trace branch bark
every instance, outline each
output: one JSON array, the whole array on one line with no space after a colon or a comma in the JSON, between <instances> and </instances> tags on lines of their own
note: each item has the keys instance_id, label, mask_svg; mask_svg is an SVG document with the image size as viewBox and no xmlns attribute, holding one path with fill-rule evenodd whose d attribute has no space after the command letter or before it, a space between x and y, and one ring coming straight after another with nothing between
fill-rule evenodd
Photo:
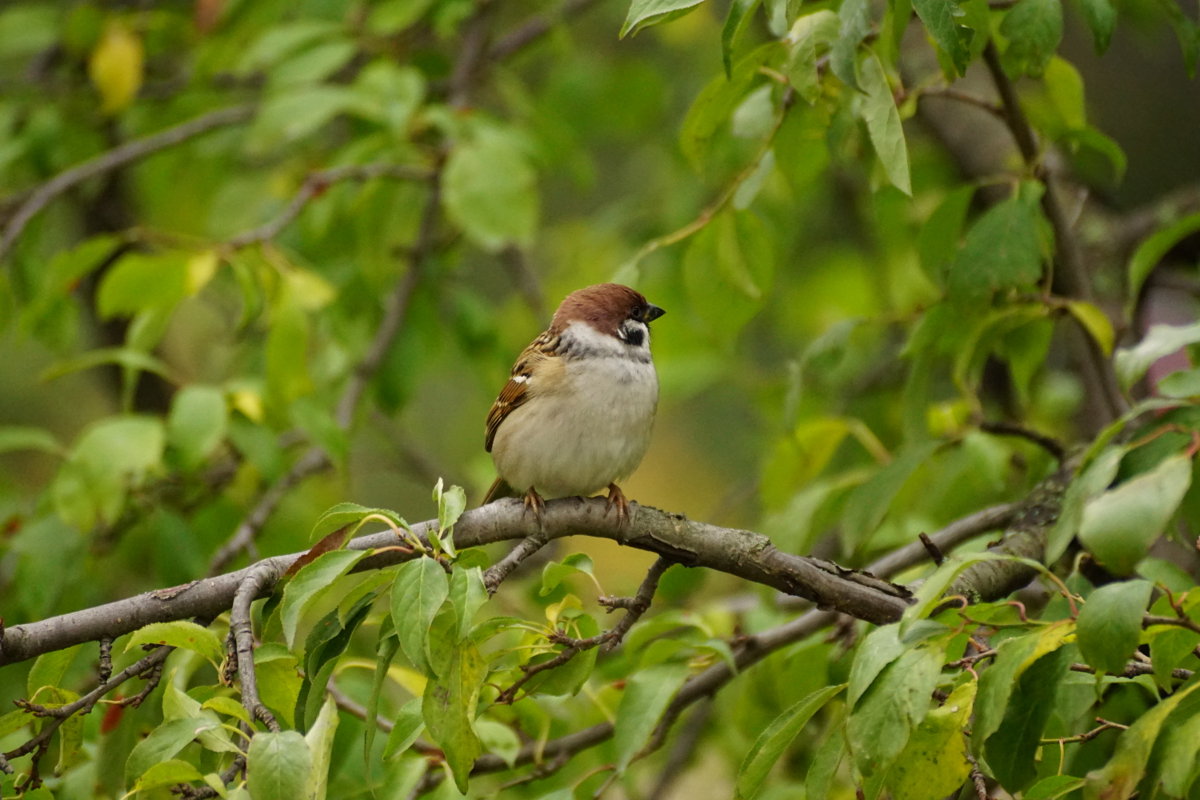
<instances>
[{"instance_id":1,"label":"branch bark","mask_svg":"<svg viewBox=\"0 0 1200 800\"><path fill-rule=\"evenodd\" d=\"M600 497L581 502L571 499L548 502L542 521L548 540L577 534L610 539L626 546L653 552L684 565L714 569L775 588L868 621L880 623L896 620L908 603L908 591L883 580L824 561L780 552L761 534L688 520L682 516L639 505L633 523L622 527ZM14 663L75 644L123 635L153 622L199 617L210 618L229 610L238 589L253 570L269 569L282 574L302 553L267 558L247 568L167 590L158 590L88 609L7 628L0 640L0 664ZM538 522L528 516L519 500L507 499L465 512L455 527L454 542L459 549L526 537L536 533ZM348 545L354 549L390 548L360 562L359 569L379 568L410 559L413 555L396 548L396 537L391 531L359 537ZM437 525L436 519L414 525L414 531L422 536Z\"/></svg>"}]
</instances>

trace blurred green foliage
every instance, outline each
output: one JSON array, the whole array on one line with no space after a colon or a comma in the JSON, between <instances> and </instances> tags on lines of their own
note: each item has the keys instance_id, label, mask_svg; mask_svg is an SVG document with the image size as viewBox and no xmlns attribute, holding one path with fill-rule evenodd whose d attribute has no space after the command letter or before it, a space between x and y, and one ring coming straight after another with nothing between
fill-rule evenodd
<instances>
[{"instance_id":1,"label":"blurred green foliage","mask_svg":"<svg viewBox=\"0 0 1200 800\"><path fill-rule=\"evenodd\" d=\"M40 798L164 796L178 783L233 798L407 796L416 787L443 797L685 796L930 798L970 783L972 766L1023 797L1128 797L1136 788L1187 797L1197 773L1195 562L1160 537L1195 536L1198 372L1186 356L1194 346L1197 189L1159 186L1145 209L1109 202L1148 156L1096 127L1091 109L1123 106L1072 60L1131 62L1122 30L1175 36L1181 76L1196 71L1200 28L1175 0L903 0L800 3L778 0L499 3L494 0L197 0L189 5L76 1L6 3L0 14L0 607L9 626L200 578L256 554L291 553L344 526L439 519L433 554L386 571L352 573L363 554L336 549L311 562L256 614L259 693L284 730L242 734L252 723L220 663L228 617L145 628L112 645L117 671L158 641L177 647L141 701L52 724L23 707L0 715L0 748L13 762L0 791ZM482 420L512 361L568 291L611 278L634 285L670 313L654 329L662 395L653 450L626 491L638 501L768 533L777 547L857 565L989 505L1022 497L1057 467L1029 430L1060 440L1076 460L1049 548L1061 575L1039 620L1011 602L941 612L932 594L898 626L790 642L693 712L690 752L643 754L676 693L712 665L732 662L742 634L775 630L795 615L764 590L679 567L666 573L655 606L611 656L590 648L527 681L512 704L494 702L529 670L605 630L598 596L634 592L649 560L591 542L488 599L481 572L499 554L453 550L453 521L491 481ZM3 668L0 698L63 707L95 685L95 648L81 646ZM559 758L467 778L478 757L511 768L519 753L608 722L612 736ZM971 562L951 562L928 580L943 589ZM250 772L219 777L244 753ZM1144 624L1145 609L1176 623Z\"/></svg>"}]
</instances>

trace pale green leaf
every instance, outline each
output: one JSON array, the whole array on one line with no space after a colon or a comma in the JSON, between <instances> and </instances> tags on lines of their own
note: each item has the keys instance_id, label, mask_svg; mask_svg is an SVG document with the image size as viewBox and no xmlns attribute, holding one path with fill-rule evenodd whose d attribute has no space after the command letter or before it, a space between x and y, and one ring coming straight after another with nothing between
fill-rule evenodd
<instances>
[{"instance_id":1,"label":"pale green leaf","mask_svg":"<svg viewBox=\"0 0 1200 800\"><path fill-rule=\"evenodd\" d=\"M689 12L701 4L704 0L633 0L627 15L618 35L622 38L628 35L635 34L643 28L658 24L678 17Z\"/></svg>"},{"instance_id":2,"label":"pale green leaf","mask_svg":"<svg viewBox=\"0 0 1200 800\"><path fill-rule=\"evenodd\" d=\"M866 124L869 136L876 153L891 184L907 195L912 195L912 189L907 146L899 114L892 91L878 56L872 51L861 61L859 77L864 94L860 100L861 114Z\"/></svg>"},{"instance_id":3,"label":"pale green leaf","mask_svg":"<svg viewBox=\"0 0 1200 800\"><path fill-rule=\"evenodd\" d=\"M170 720L160 725L134 746L127 759L125 769L125 779L128 784L132 784L155 764L171 759L203 732L219 728L219 723L214 719L193 717Z\"/></svg>"},{"instance_id":4,"label":"pale green leaf","mask_svg":"<svg viewBox=\"0 0 1200 800\"><path fill-rule=\"evenodd\" d=\"M475 644L470 640L453 641L454 632L447 626L434 627L433 634L445 640L435 647L447 653L438 673L426 685L422 703L422 713L429 736L442 749L460 792L466 792L469 774L475 759L482 751L480 740L474 729L474 723L481 686L487 675L487 665Z\"/></svg>"},{"instance_id":5,"label":"pale green leaf","mask_svg":"<svg viewBox=\"0 0 1200 800\"><path fill-rule=\"evenodd\" d=\"M391 594L391 611L403 651L411 664L417 669L427 673L431 672L428 637L433 621L442 605L449 595L449 579L442 567L431 558L421 557L402 564L397 571Z\"/></svg>"},{"instance_id":6,"label":"pale green leaf","mask_svg":"<svg viewBox=\"0 0 1200 800\"><path fill-rule=\"evenodd\" d=\"M174 396L167 422L167 442L179 455L181 461L186 468L194 468L212 453L224 438L227 429L228 411L223 393L215 387L194 384L186 386Z\"/></svg>"},{"instance_id":7,"label":"pale green leaf","mask_svg":"<svg viewBox=\"0 0 1200 800\"><path fill-rule=\"evenodd\" d=\"M1149 581L1131 580L1102 586L1089 595L1077 618L1077 643L1085 661L1100 671L1121 675L1139 643L1142 629L1142 618L1148 604L1153 586Z\"/></svg>"},{"instance_id":8,"label":"pale green leaf","mask_svg":"<svg viewBox=\"0 0 1200 800\"><path fill-rule=\"evenodd\" d=\"M817 690L795 704L773 720L754 742L739 767L736 783L736 797L749 799L757 796L770 770L786 749L799 734L812 716L845 688L847 684L838 684Z\"/></svg>"},{"instance_id":9,"label":"pale green leaf","mask_svg":"<svg viewBox=\"0 0 1200 800\"><path fill-rule=\"evenodd\" d=\"M295 647L302 618L308 614L310 606L314 606L326 590L334 589L333 584L348 573L355 564L367 555L367 551L334 550L322 554L313 561L303 567L285 584L279 614L285 640L290 648Z\"/></svg>"},{"instance_id":10,"label":"pale green leaf","mask_svg":"<svg viewBox=\"0 0 1200 800\"><path fill-rule=\"evenodd\" d=\"M297 800L308 797L309 783L313 762L313 758L304 736L296 731L289 730L276 733L260 732L251 739L247 757L247 787L254 800Z\"/></svg>"},{"instance_id":11,"label":"pale green leaf","mask_svg":"<svg viewBox=\"0 0 1200 800\"><path fill-rule=\"evenodd\" d=\"M449 155L443 175L443 201L447 215L473 243L488 251L496 251L508 245L527 246L532 243L538 222L539 208L536 174L524 149L517 145L513 136L485 128L476 136L459 144Z\"/></svg>"},{"instance_id":12,"label":"pale green leaf","mask_svg":"<svg viewBox=\"0 0 1200 800\"><path fill-rule=\"evenodd\" d=\"M921 20L938 46L950 60L958 76L964 75L970 57L969 43L974 33L961 24L964 14L954 0L913 0L913 9Z\"/></svg>"},{"instance_id":13,"label":"pale green leaf","mask_svg":"<svg viewBox=\"0 0 1200 800\"><path fill-rule=\"evenodd\" d=\"M616 750L616 770L622 773L647 743L671 700L687 678L689 670L686 664L675 662L657 664L634 673L627 682L617 710L617 716L614 729L614 743Z\"/></svg>"},{"instance_id":14,"label":"pale green leaf","mask_svg":"<svg viewBox=\"0 0 1200 800\"><path fill-rule=\"evenodd\" d=\"M1188 453L1183 453L1165 459L1156 467L1148 472L1140 474L1093 499L1085 505L1079 531L1080 540L1103 566L1119 576L1132 573L1138 561L1146 556L1152 543L1161 535L1178 508L1191 483L1192 459Z\"/></svg>"},{"instance_id":15,"label":"pale green leaf","mask_svg":"<svg viewBox=\"0 0 1200 800\"><path fill-rule=\"evenodd\" d=\"M132 634L125 648L126 652L136 647L148 644L159 645L167 645L192 651L201 655L217 666L223 661L225 651L223 641L211 629L187 620L178 620L169 622L152 623L139 629Z\"/></svg>"}]
</instances>

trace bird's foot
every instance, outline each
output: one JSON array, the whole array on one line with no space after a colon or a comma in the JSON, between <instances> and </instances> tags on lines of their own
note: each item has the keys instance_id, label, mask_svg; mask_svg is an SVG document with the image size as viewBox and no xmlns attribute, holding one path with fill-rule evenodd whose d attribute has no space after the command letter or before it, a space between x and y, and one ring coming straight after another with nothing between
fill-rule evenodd
<instances>
[{"instance_id":1,"label":"bird's foot","mask_svg":"<svg viewBox=\"0 0 1200 800\"><path fill-rule=\"evenodd\" d=\"M523 497L523 501L525 513L532 512L539 527L543 527L543 520L542 513L544 509L545 503L544 499L537 493L534 487L530 487Z\"/></svg>"},{"instance_id":2,"label":"bird's foot","mask_svg":"<svg viewBox=\"0 0 1200 800\"><path fill-rule=\"evenodd\" d=\"M629 502L618 485L614 483L610 483L608 487L608 492L606 504L606 514L615 507L619 526L623 528L628 526L630 517L629 510Z\"/></svg>"}]
</instances>

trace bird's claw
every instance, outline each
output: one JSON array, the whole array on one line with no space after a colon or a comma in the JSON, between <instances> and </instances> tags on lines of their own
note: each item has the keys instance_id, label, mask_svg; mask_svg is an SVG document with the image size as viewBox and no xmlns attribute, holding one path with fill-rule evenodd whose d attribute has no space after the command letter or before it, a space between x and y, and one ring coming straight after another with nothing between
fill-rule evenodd
<instances>
[{"instance_id":1,"label":"bird's claw","mask_svg":"<svg viewBox=\"0 0 1200 800\"><path fill-rule=\"evenodd\" d=\"M615 507L619 526L623 528L628 526L630 517L629 502L619 487L614 483L610 483L608 487L608 492L606 504L606 514Z\"/></svg>"}]
</instances>

